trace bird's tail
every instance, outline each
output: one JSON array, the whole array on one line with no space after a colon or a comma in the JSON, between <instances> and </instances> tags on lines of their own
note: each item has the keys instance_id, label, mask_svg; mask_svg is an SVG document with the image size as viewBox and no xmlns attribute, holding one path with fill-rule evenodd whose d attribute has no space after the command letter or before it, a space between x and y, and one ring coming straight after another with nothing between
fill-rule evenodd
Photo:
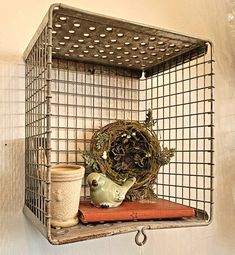
<instances>
[{"instance_id":1,"label":"bird's tail","mask_svg":"<svg viewBox=\"0 0 235 255\"><path fill-rule=\"evenodd\" d=\"M136 181L136 178L134 177L127 179L123 185L121 186L126 189L127 192L132 186L133 186Z\"/></svg>"}]
</instances>

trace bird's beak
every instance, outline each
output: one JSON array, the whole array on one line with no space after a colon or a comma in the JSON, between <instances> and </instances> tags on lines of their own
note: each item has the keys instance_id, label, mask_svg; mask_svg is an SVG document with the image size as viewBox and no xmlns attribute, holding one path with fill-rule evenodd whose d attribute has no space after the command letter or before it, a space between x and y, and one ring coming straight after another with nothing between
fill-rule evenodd
<instances>
[{"instance_id":1,"label":"bird's beak","mask_svg":"<svg viewBox=\"0 0 235 255\"><path fill-rule=\"evenodd\" d=\"M93 187L97 187L98 185L98 184L97 180L93 179L91 184Z\"/></svg>"}]
</instances>

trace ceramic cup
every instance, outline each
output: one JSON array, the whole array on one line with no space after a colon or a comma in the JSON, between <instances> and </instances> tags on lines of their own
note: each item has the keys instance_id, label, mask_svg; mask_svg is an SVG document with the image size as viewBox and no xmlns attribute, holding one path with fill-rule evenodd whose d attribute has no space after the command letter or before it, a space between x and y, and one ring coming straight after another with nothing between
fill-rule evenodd
<instances>
[{"instance_id":1,"label":"ceramic cup","mask_svg":"<svg viewBox=\"0 0 235 255\"><path fill-rule=\"evenodd\" d=\"M80 196L82 180L83 179L85 170L83 166L73 165L57 165L50 168L51 174L51 223L52 227L69 227L78 224L78 212L80 200Z\"/></svg>"}]
</instances>

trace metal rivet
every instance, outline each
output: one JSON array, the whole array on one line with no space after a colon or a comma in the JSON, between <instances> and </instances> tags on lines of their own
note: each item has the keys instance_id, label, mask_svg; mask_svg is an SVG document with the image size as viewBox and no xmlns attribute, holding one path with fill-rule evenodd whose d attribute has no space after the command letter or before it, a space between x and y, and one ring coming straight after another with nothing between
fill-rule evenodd
<instances>
[{"instance_id":1,"label":"metal rivet","mask_svg":"<svg viewBox=\"0 0 235 255\"><path fill-rule=\"evenodd\" d=\"M65 17L60 17L60 20L64 21L68 18Z\"/></svg>"},{"instance_id":2,"label":"metal rivet","mask_svg":"<svg viewBox=\"0 0 235 255\"><path fill-rule=\"evenodd\" d=\"M67 229L63 229L65 228L56 230L55 234L56 236L63 235L69 232L69 230Z\"/></svg>"},{"instance_id":3,"label":"metal rivet","mask_svg":"<svg viewBox=\"0 0 235 255\"><path fill-rule=\"evenodd\" d=\"M75 23L74 26L76 27L80 27L80 24L79 23Z\"/></svg>"},{"instance_id":4,"label":"metal rivet","mask_svg":"<svg viewBox=\"0 0 235 255\"><path fill-rule=\"evenodd\" d=\"M91 26L90 28L89 26L89 30L93 31L97 28Z\"/></svg>"}]
</instances>

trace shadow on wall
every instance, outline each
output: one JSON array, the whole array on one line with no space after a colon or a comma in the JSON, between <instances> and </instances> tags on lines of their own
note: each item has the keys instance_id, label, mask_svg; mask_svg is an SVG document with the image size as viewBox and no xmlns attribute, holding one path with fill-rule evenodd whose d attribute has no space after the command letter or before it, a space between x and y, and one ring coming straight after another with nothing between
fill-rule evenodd
<instances>
[{"instance_id":1,"label":"shadow on wall","mask_svg":"<svg viewBox=\"0 0 235 255\"><path fill-rule=\"evenodd\" d=\"M235 38L232 38L230 32L224 24L223 31L220 25L216 28L219 30L215 33L216 74L216 82L215 80L216 88L216 123L216 148L215 159L216 169L215 174L216 180L214 199L215 203L214 223L216 223L216 227L218 240L224 246L228 246L235 247L235 240L234 236L235 222L234 218L235 206L235 160L234 162L235 154L235 104L234 106L235 98L235 76L234 72L235 68L234 47ZM224 18L226 18L226 12L221 12L224 14ZM222 19L222 17L218 17L217 20Z\"/></svg>"},{"instance_id":2,"label":"shadow on wall","mask_svg":"<svg viewBox=\"0 0 235 255\"><path fill-rule=\"evenodd\" d=\"M0 195L1 230L4 235L3 223L5 226L9 217L13 214L22 210L24 198L24 124L24 65L20 63L10 63L0 62Z\"/></svg>"},{"instance_id":3,"label":"shadow on wall","mask_svg":"<svg viewBox=\"0 0 235 255\"><path fill-rule=\"evenodd\" d=\"M24 139L9 140L6 140L2 143L1 148L1 153L4 159L1 163L0 180L1 183L0 188L0 192L1 196L0 197L1 213L5 214L9 214L13 212L17 212L21 211L24 201L24 165L25 167L24 158Z\"/></svg>"},{"instance_id":4,"label":"shadow on wall","mask_svg":"<svg viewBox=\"0 0 235 255\"><path fill-rule=\"evenodd\" d=\"M17 215L22 214L22 208L24 201L24 138L20 139L10 140L5 140L1 141L1 148L0 148L2 160L0 166L0 204L1 238L0 238L4 246L8 246L7 242L13 239L8 236L14 234L9 232L9 228L10 228L13 222L15 222L15 232L17 232L16 226L19 224L18 219L16 222Z\"/></svg>"}]
</instances>

